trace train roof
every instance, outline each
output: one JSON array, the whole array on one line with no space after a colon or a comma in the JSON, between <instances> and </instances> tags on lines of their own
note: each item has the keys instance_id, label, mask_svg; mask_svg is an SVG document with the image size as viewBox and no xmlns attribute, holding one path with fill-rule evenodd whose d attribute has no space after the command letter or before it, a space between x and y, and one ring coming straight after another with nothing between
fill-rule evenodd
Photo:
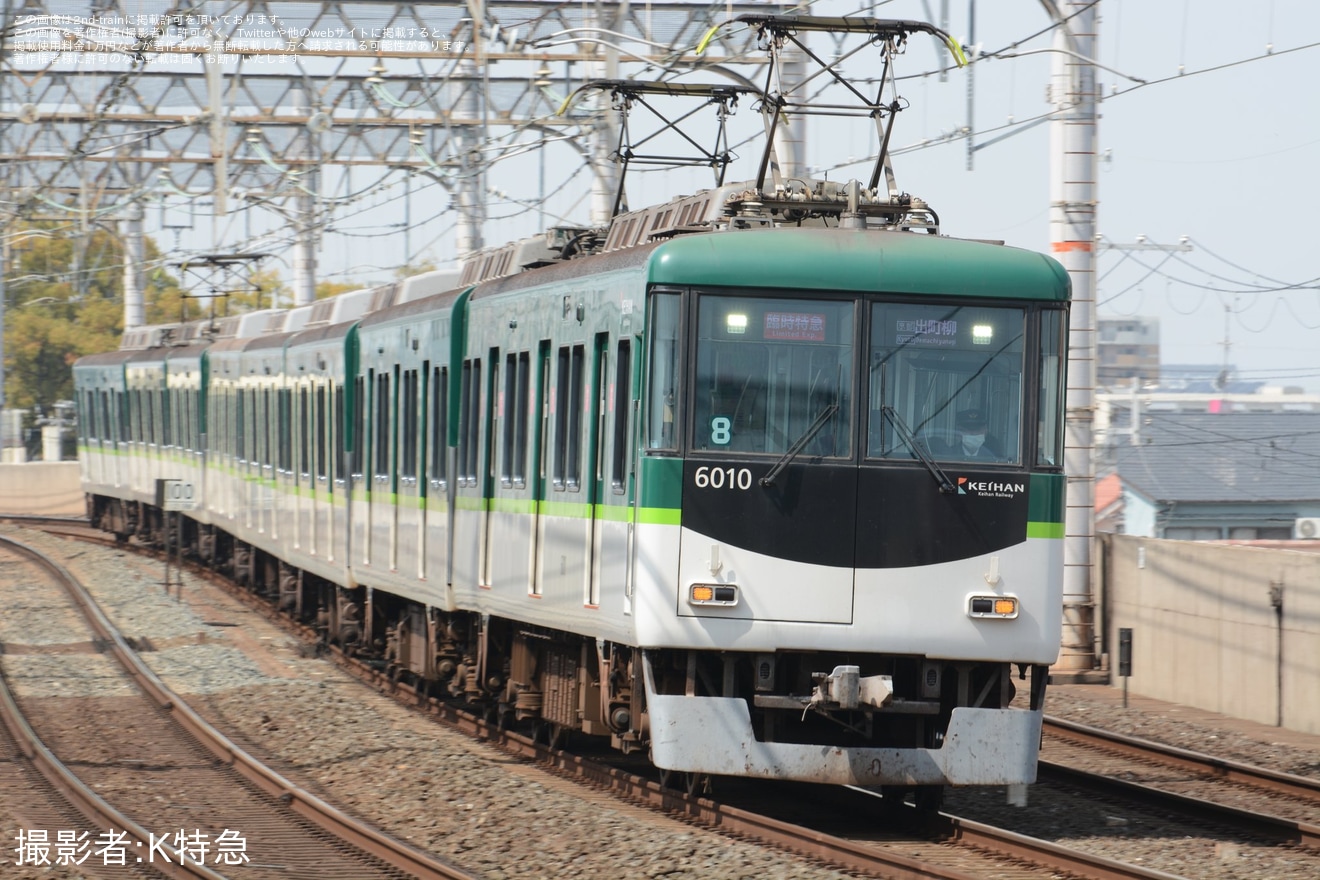
<instances>
[{"instance_id":1,"label":"train roof","mask_svg":"<svg viewBox=\"0 0 1320 880\"><path fill-rule=\"evenodd\" d=\"M803 229L781 227L675 237L654 250L649 260L648 281L652 283L748 286L782 289L965 295L1064 302L1070 298L1070 281L1062 265L1040 253L991 243L908 232L823 228Z\"/></svg>"},{"instance_id":2,"label":"train roof","mask_svg":"<svg viewBox=\"0 0 1320 880\"><path fill-rule=\"evenodd\" d=\"M364 330L393 323L414 316L427 314L439 308L447 308L457 301L463 290L452 290L408 302L375 312L365 317L359 324L360 329Z\"/></svg>"},{"instance_id":3,"label":"train roof","mask_svg":"<svg viewBox=\"0 0 1320 880\"><path fill-rule=\"evenodd\" d=\"M329 339L342 340L358 322L353 320L327 325L310 327L294 334L287 340L286 347L291 349L313 344Z\"/></svg>"},{"instance_id":4,"label":"train roof","mask_svg":"<svg viewBox=\"0 0 1320 880\"><path fill-rule=\"evenodd\" d=\"M554 263L481 283L473 292L473 301L541 284L574 279L590 274L601 274L642 265L646 262L652 252L666 242L652 242L626 249Z\"/></svg>"},{"instance_id":5,"label":"train roof","mask_svg":"<svg viewBox=\"0 0 1320 880\"><path fill-rule=\"evenodd\" d=\"M1065 302L1070 297L1070 281L1062 265L1040 253L993 243L910 232L868 229L770 227L756 229L695 233L548 265L483 283L473 292L474 301L544 283L553 283L645 264L648 283L804 290L908 293L933 295L948 294Z\"/></svg>"},{"instance_id":6,"label":"train roof","mask_svg":"<svg viewBox=\"0 0 1320 880\"><path fill-rule=\"evenodd\" d=\"M78 358L73 365L73 369L86 369L119 365L123 365L130 355L136 353L120 350L105 352L88 355Z\"/></svg>"}]
</instances>

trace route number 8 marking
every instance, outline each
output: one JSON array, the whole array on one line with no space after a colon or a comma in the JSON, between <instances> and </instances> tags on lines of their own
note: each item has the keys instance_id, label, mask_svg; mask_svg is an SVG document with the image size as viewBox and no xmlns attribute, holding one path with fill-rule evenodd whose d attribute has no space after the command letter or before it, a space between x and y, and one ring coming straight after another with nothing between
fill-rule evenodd
<instances>
[{"instance_id":1,"label":"route number 8 marking","mask_svg":"<svg viewBox=\"0 0 1320 880\"><path fill-rule=\"evenodd\" d=\"M711 424L711 433L710 438L712 443L722 446L728 445L732 438L732 421L727 417L712 417Z\"/></svg>"},{"instance_id":2,"label":"route number 8 marking","mask_svg":"<svg viewBox=\"0 0 1320 880\"><path fill-rule=\"evenodd\" d=\"M749 490L753 481L751 471L747 468L701 466L695 470L694 481L698 488L730 489Z\"/></svg>"}]
</instances>

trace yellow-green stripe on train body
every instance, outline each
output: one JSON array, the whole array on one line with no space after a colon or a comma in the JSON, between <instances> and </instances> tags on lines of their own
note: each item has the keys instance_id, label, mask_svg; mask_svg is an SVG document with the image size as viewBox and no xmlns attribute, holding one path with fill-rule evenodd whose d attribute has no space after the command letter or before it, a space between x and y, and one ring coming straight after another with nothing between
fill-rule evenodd
<instances>
[{"instance_id":1,"label":"yellow-green stripe on train body","mask_svg":"<svg viewBox=\"0 0 1320 880\"><path fill-rule=\"evenodd\" d=\"M1062 556L1061 406L1068 284L1064 270L1044 256L973 242L861 231L769 230L683 237L653 246L565 263L477 286L466 299L465 334L446 367L453 504L449 606L652 650L647 682L652 730L716 722L738 726L750 711L769 715L812 690L811 677L848 665L898 680L915 712L944 699L942 675L966 669L948 701L984 699L985 670L1050 663L1058 653ZM1015 743L1013 756L969 770L915 756L884 758L916 781L1022 780L1031 774L1033 713L961 704L941 707L941 733ZM925 464L891 421L908 426L913 444L950 443L959 413L970 408L1008 437L999 462L935 452ZM380 315L362 325L363 367L378 384L395 345L410 351L413 320ZM747 693L685 702L691 656L711 681L724 681L726 660ZM826 407L837 404L831 449L791 449ZM658 748L667 766L706 773L729 755L700 758L683 743ZM787 746L742 763L767 775L800 774ZM694 603L693 590L705 586L735 589L733 602ZM751 670L769 663L777 672L758 707ZM994 614L996 597L1012 600L1012 616Z\"/></svg>"},{"instance_id":2,"label":"yellow-green stripe on train body","mask_svg":"<svg viewBox=\"0 0 1320 880\"><path fill-rule=\"evenodd\" d=\"M1062 416L1069 288L1065 270L1046 256L984 243L875 229L769 228L705 233L559 262L374 311L336 329L212 347L209 457L214 522L232 522L239 539L331 584L370 588L366 614L384 615L375 638L398 667L444 678L454 692L521 694L518 712L613 735L622 746L645 744L659 767L684 771L891 785L994 784L1033 780L1046 666L1057 657L1060 633L1063 529ZM540 708L551 666L580 701L597 692L603 708ZM1012 708L1011 663L1032 669L1030 709ZM253 413L295 420L275 444L252 433ZM327 614L357 614L359 598L350 598ZM467 659L474 643L504 659ZM233 419L246 406L242 455ZM420 631L437 641L417 650Z\"/></svg>"}]
</instances>

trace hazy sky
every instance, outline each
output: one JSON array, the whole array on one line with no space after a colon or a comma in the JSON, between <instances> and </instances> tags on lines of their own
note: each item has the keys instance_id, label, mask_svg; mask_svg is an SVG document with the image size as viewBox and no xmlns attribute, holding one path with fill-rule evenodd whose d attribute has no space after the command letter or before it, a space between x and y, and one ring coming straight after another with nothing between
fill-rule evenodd
<instances>
[{"instance_id":1,"label":"hazy sky","mask_svg":"<svg viewBox=\"0 0 1320 880\"><path fill-rule=\"evenodd\" d=\"M1191 252L1101 250L1097 299L1101 316L1141 315L1160 318L1163 362L1219 364L1224 358L1225 325L1240 378L1320 389L1320 253L1313 216L1320 204L1320 101L1315 86L1320 58L1320 2L1302 0L1101 0L1098 60L1104 96L1099 127L1099 230L1108 242L1174 244L1186 236ZM946 76L918 76L948 63L932 39L914 39L898 70L908 109L899 115L894 141L899 188L926 199L939 212L944 232L1049 252L1049 126L1025 124L1052 109L1046 100L1051 54L1052 38L1049 18L1038 0L976 2L975 41L983 53L1007 52ZM577 152L562 146L547 150L543 166L533 155L492 166L487 184L508 197L490 196L487 245L535 233L539 213L529 205L545 187L551 216L586 225L589 182ZM320 255L320 275L367 283L384 280L401 261L402 185L397 183L333 221ZM445 192L416 178L407 201L412 256L444 266L453 260L453 215ZM875 149L867 129L820 127L808 131L808 162L838 179L867 176L864 165L838 166ZM865 10L877 17L939 21L943 0L895 0L879 3L822 0L812 10L826 15ZM629 192L633 208L709 184L709 175L656 173L641 176ZM966 139L949 136L968 124L968 86L973 90L975 142L1010 136L976 151L969 171ZM972 0L949 0L948 30L966 41ZM753 176L756 147L747 144L729 179ZM735 122L743 133L760 127L755 112L743 106ZM845 68L853 76L875 76L878 65L856 62ZM230 234L236 244L241 228L231 220Z\"/></svg>"},{"instance_id":2,"label":"hazy sky","mask_svg":"<svg viewBox=\"0 0 1320 880\"><path fill-rule=\"evenodd\" d=\"M1227 320L1230 357L1243 378L1320 389L1320 248L1316 244L1315 208L1320 202L1320 101L1314 85L1320 57L1320 4L1303 0L1266 0L1256 3L1207 0L1104 0L1100 4L1099 57L1104 94L1099 129L1099 232L1113 244L1176 243L1185 236L1194 249L1188 252L1100 250L1097 300L1100 316L1158 316L1164 363L1221 363ZM900 182L936 205L948 234L1001 239L1018 246L1048 251L1049 150L1046 124L975 152L974 170L966 171L966 142L961 141L897 158ZM991 129L1045 113L1050 54L976 63L974 128L983 142L1003 133ZM907 145L966 124L966 72L957 72L945 84L917 83L904 90L914 107L901 117L897 143ZM976 41L987 54L1003 49L1049 24L1039 2L998 0L976 4ZM939 16L939 1L882 3L873 14L896 18ZM951 3L950 30L959 38L968 35L968 3ZM1015 51L1051 48L1049 35L1033 39Z\"/></svg>"}]
</instances>

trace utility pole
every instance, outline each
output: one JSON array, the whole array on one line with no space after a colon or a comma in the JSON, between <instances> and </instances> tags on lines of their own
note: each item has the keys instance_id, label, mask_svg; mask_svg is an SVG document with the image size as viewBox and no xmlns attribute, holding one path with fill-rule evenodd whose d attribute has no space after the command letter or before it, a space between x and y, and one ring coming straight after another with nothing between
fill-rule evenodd
<instances>
[{"instance_id":1,"label":"utility pole","mask_svg":"<svg viewBox=\"0 0 1320 880\"><path fill-rule=\"evenodd\" d=\"M145 244L143 230L144 208L139 198L133 198L126 204L124 217L119 223L123 250L123 282L124 326L125 330L145 325ZM140 164L126 163L125 167L131 189L138 187L144 175ZM129 148L137 153L137 146Z\"/></svg>"},{"instance_id":2,"label":"utility pole","mask_svg":"<svg viewBox=\"0 0 1320 880\"><path fill-rule=\"evenodd\" d=\"M1050 124L1051 192L1050 222L1052 251L1068 272L1072 283L1064 462L1066 478L1062 651L1059 663L1066 670L1086 671L1095 667L1093 529L1094 525L1095 291L1096 170L1097 87L1094 62L1097 47L1098 3L1091 0L1040 0L1058 25L1055 35L1050 96L1057 110Z\"/></svg>"},{"instance_id":3,"label":"utility pole","mask_svg":"<svg viewBox=\"0 0 1320 880\"><path fill-rule=\"evenodd\" d=\"M316 195L319 189L319 177L316 164L317 156L316 142L319 138L313 121L307 87L301 86L291 90L294 115L308 116L309 121L304 131L295 136L294 145L302 140L302 149L295 149L302 171L297 180L299 190L295 198L295 239L293 249L293 275L292 306L309 305L315 301L316 269Z\"/></svg>"},{"instance_id":4,"label":"utility pole","mask_svg":"<svg viewBox=\"0 0 1320 880\"><path fill-rule=\"evenodd\" d=\"M618 137L608 93L601 91L594 97L593 124L590 135L592 178L590 223L597 226L608 226L613 212L619 181L618 176L619 170L611 155ZM616 19L607 15L604 2L595 0L587 11L587 41L583 43L583 52L598 59L586 62L586 79L617 79L619 72L619 53L617 49L601 45L596 31L600 29L612 30L617 27ZM620 210L627 210L627 193L620 203Z\"/></svg>"}]
</instances>

